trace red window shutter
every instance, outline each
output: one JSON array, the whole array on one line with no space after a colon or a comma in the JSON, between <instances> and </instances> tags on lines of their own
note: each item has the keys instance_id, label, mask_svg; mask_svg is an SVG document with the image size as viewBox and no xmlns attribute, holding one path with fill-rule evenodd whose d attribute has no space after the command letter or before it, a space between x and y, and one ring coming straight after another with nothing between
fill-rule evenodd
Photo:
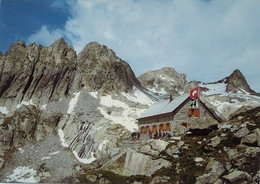
<instances>
[{"instance_id":1,"label":"red window shutter","mask_svg":"<svg viewBox=\"0 0 260 184\"><path fill-rule=\"evenodd\" d=\"M194 114L193 112L194 117L200 117L200 109L194 109Z\"/></svg>"}]
</instances>

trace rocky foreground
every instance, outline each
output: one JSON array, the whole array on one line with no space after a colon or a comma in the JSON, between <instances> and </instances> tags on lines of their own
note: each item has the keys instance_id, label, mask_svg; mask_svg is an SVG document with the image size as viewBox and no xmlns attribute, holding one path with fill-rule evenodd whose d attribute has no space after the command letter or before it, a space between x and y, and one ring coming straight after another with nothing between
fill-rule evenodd
<instances>
[{"instance_id":1,"label":"rocky foreground","mask_svg":"<svg viewBox=\"0 0 260 184\"><path fill-rule=\"evenodd\" d=\"M173 137L169 140L149 140L138 143L134 143L133 147L129 148L123 147L119 154L101 166L96 163L91 168L85 167L84 172L77 177L81 182L98 183L190 183L195 183L199 184L210 183L260 183L260 170L259 166L260 160L260 107L237 114L233 114L232 119L226 123L219 124L218 129L206 135L193 135L191 134Z\"/></svg>"}]
</instances>

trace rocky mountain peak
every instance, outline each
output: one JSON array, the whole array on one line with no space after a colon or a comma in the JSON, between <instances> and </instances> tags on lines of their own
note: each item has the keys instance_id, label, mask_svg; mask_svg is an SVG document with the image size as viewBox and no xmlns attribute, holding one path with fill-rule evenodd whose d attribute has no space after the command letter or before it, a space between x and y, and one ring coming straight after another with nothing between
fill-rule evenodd
<instances>
[{"instance_id":1,"label":"rocky mountain peak","mask_svg":"<svg viewBox=\"0 0 260 184\"><path fill-rule=\"evenodd\" d=\"M72 46L71 46L62 38L61 38L56 41L50 46L49 45L48 49L47 49L50 54L51 55L52 55L56 64L67 63L69 61L75 60L77 56L75 51Z\"/></svg>"},{"instance_id":2,"label":"rocky mountain peak","mask_svg":"<svg viewBox=\"0 0 260 184\"><path fill-rule=\"evenodd\" d=\"M10 46L9 51L13 51L20 48L25 48L26 47L25 42L19 41L14 43Z\"/></svg>"},{"instance_id":3,"label":"rocky mountain peak","mask_svg":"<svg viewBox=\"0 0 260 184\"><path fill-rule=\"evenodd\" d=\"M112 50L108 48L104 45L100 45L99 43L95 42L89 42L79 54L78 57L79 60L83 60L89 62L115 62L120 60L121 59L117 57L113 50Z\"/></svg>"},{"instance_id":4,"label":"rocky mountain peak","mask_svg":"<svg viewBox=\"0 0 260 184\"><path fill-rule=\"evenodd\" d=\"M127 92L132 89L133 85L134 86L141 88L141 85L137 78L136 78L134 73L128 64L124 61L118 57L116 55L113 50L109 49L106 45L101 45L96 42L92 42L87 44L85 48L80 52L77 59L78 66L78 75L84 86L85 86L91 91L98 91L102 94L112 93L124 91Z\"/></svg>"},{"instance_id":5,"label":"rocky mountain peak","mask_svg":"<svg viewBox=\"0 0 260 184\"><path fill-rule=\"evenodd\" d=\"M178 73L174 68L167 67L161 68L163 69L149 71L139 76L138 78L141 82L143 86L153 91L160 91L163 93L178 95L180 91L187 91L189 87L188 88L189 85L186 80L186 76L187 75Z\"/></svg>"},{"instance_id":6,"label":"rocky mountain peak","mask_svg":"<svg viewBox=\"0 0 260 184\"><path fill-rule=\"evenodd\" d=\"M231 91L236 92L241 89L246 91L250 93L255 93L250 87L246 80L244 76L241 72L241 71L237 69L233 71L231 75L225 78L226 80L225 82L227 85L226 91L229 92Z\"/></svg>"}]
</instances>

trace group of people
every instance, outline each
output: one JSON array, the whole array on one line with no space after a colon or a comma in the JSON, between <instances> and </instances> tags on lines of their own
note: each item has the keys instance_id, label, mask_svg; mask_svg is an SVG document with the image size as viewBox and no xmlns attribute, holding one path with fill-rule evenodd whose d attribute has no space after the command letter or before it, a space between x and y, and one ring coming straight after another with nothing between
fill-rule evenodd
<instances>
[{"instance_id":1,"label":"group of people","mask_svg":"<svg viewBox=\"0 0 260 184\"><path fill-rule=\"evenodd\" d=\"M141 136L139 132L134 132L131 134L132 140L133 141L137 141L135 140L140 141L140 138Z\"/></svg>"},{"instance_id":2,"label":"group of people","mask_svg":"<svg viewBox=\"0 0 260 184\"><path fill-rule=\"evenodd\" d=\"M169 139L171 137L170 133L166 132L162 133L161 131L157 132L159 131L155 131L154 133L151 131L149 131L149 137L152 139L158 139L162 138L165 139Z\"/></svg>"},{"instance_id":3,"label":"group of people","mask_svg":"<svg viewBox=\"0 0 260 184\"><path fill-rule=\"evenodd\" d=\"M150 129L149 131L149 135L150 139L162 139L160 138L165 139L170 139L168 138L172 137L170 133L166 132L164 132L162 133L161 131L157 132L159 131L152 132ZM140 141L141 136L140 132L134 132L131 134L132 140L133 141Z\"/></svg>"}]
</instances>

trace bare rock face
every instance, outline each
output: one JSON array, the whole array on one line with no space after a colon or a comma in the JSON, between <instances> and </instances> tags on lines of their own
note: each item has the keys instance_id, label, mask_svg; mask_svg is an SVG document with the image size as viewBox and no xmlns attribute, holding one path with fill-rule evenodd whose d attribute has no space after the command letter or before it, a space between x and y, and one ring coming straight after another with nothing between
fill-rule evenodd
<instances>
[{"instance_id":1,"label":"bare rock face","mask_svg":"<svg viewBox=\"0 0 260 184\"><path fill-rule=\"evenodd\" d=\"M6 106L14 110L16 105L23 101L28 101L31 99L37 104L45 104L50 100L56 100L60 98L60 96L68 95L72 85L75 73L76 65L75 61L76 53L71 46L68 45L63 39L59 39L50 46L45 48L34 43L27 46L22 42L15 43L11 47L0 60L0 68L1 72L0 81L0 106Z\"/></svg>"},{"instance_id":2,"label":"bare rock face","mask_svg":"<svg viewBox=\"0 0 260 184\"><path fill-rule=\"evenodd\" d=\"M231 183L235 183L243 181L246 179L246 176L245 172L238 170L237 170L233 171L234 172L228 174L228 175L223 176L223 178L224 178L231 182Z\"/></svg>"},{"instance_id":3,"label":"bare rock face","mask_svg":"<svg viewBox=\"0 0 260 184\"><path fill-rule=\"evenodd\" d=\"M122 91L127 92L132 90L132 86L141 87L140 83L136 78L132 70L128 64L124 61L118 57L116 55L112 50L103 45L103 46L95 42L90 42L79 54L77 60L78 65L77 72L77 76L78 84L80 83L87 87L89 91L98 91L102 94L117 93Z\"/></svg>"},{"instance_id":4,"label":"bare rock face","mask_svg":"<svg viewBox=\"0 0 260 184\"><path fill-rule=\"evenodd\" d=\"M156 171L162 168L163 167L167 167L172 166L170 162L166 160L161 158L157 159L155 159L151 156L140 153L137 152L133 150L128 151L120 154L116 157L111 160L102 167L103 170L115 172L113 173L124 176L141 175L150 176Z\"/></svg>"},{"instance_id":5,"label":"bare rock face","mask_svg":"<svg viewBox=\"0 0 260 184\"><path fill-rule=\"evenodd\" d=\"M95 42L93 42L87 45L78 56L72 47L69 45L61 38L48 47L43 47L34 43L30 44L27 46L22 42L14 43L10 48L0 59L0 106L6 106L10 110L15 110L15 106L23 101L28 101L32 99L36 105L43 105L48 103L49 101L58 100L63 97L67 97L74 92L78 91L85 86L90 91L98 91L102 94L115 93L124 91L127 92L131 90L133 86L140 88L141 84L136 78L130 66L124 61L117 57L115 53L110 49Z\"/></svg>"},{"instance_id":6,"label":"bare rock face","mask_svg":"<svg viewBox=\"0 0 260 184\"><path fill-rule=\"evenodd\" d=\"M236 92L242 89L243 90L244 90L250 93L254 93L256 92L252 90L248 84L244 76L240 71L241 70L236 69L231 75L225 78L226 80L225 82L227 85L226 91L229 92L234 91L232 92Z\"/></svg>"},{"instance_id":7,"label":"bare rock face","mask_svg":"<svg viewBox=\"0 0 260 184\"><path fill-rule=\"evenodd\" d=\"M173 69L174 68L164 67L166 68L161 68L163 69L149 71L139 76L138 78L141 82L143 86L153 91L164 91L169 94L178 95L182 92L188 92L190 88L189 83L187 83L185 74L180 74Z\"/></svg>"}]
</instances>

